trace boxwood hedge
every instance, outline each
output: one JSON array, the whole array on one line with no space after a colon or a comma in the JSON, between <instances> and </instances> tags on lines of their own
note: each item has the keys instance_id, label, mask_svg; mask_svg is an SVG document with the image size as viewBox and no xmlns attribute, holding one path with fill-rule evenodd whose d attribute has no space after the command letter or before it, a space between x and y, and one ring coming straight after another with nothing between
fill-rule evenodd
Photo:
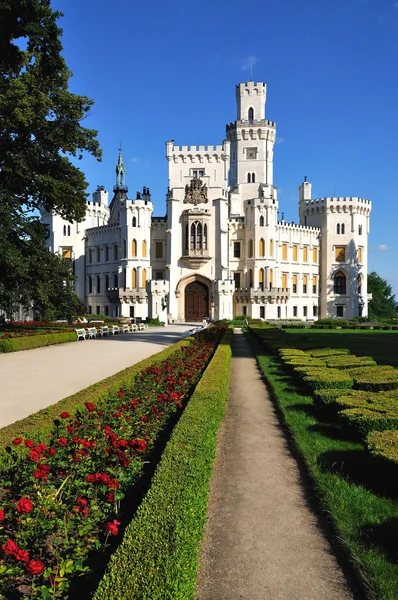
<instances>
[{"instance_id":1,"label":"boxwood hedge","mask_svg":"<svg viewBox=\"0 0 398 600\"><path fill-rule=\"evenodd\" d=\"M23 337L7 339L0 339L0 353L12 352L42 347L50 345L76 341L76 333L74 332L51 333L53 334L34 335Z\"/></svg>"}]
</instances>

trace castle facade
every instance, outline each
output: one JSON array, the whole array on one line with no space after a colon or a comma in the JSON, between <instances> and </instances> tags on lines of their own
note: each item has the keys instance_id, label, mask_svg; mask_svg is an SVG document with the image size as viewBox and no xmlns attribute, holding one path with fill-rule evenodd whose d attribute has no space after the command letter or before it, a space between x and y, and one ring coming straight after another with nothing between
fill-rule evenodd
<instances>
[{"instance_id":1,"label":"castle facade","mask_svg":"<svg viewBox=\"0 0 398 600\"><path fill-rule=\"evenodd\" d=\"M328 317L350 318L367 315L368 304L367 283L368 241L371 201L355 197L332 197L312 199L310 183L305 179L299 187L299 224L289 223L278 217L279 206L276 188L273 181L273 153L276 136L276 124L265 117L266 83L250 81L236 85L237 119L226 126L226 139L218 146L179 146L173 141L166 142L169 179L165 217L154 216L150 192L146 187L133 199L129 199L122 154L120 150L112 199L108 204L108 192L99 186L88 202L84 222L70 224L56 214L42 213L42 219L49 229L49 248L72 260L76 277L76 293L86 304L90 313L139 318L156 317L165 322L183 322L202 321L204 317L216 320L243 314L254 318L309 320Z\"/></svg>"}]
</instances>

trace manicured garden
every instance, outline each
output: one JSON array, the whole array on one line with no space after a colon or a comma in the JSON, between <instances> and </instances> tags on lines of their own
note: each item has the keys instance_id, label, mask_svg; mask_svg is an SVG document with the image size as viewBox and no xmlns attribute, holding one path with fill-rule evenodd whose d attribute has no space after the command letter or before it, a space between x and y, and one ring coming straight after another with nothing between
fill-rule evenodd
<instances>
[{"instance_id":1,"label":"manicured garden","mask_svg":"<svg viewBox=\"0 0 398 600\"><path fill-rule=\"evenodd\" d=\"M109 556L110 542L119 538L131 517L129 513L133 489L137 491L148 473L147 461L154 467L173 426L177 425L167 446L150 490L131 525L102 585L109 599L117 585L127 585L125 598L130 596L131 589L142 589L142 578L146 579L154 568L169 576L153 578L153 593L135 598L189 598L186 590L194 588L198 549L205 517L208 479L214 454L216 432L223 413L228 386L230 343L225 326L206 329L195 339L180 342L175 353L167 348L165 360L154 359L150 365L135 374L128 387L123 383L115 394L115 380L111 385L112 392L100 395L89 394L83 402L63 401L51 431L52 410L44 411L36 427L31 418L4 429L18 436L11 438L0 455L0 545L3 551L0 555L0 591L4 598L66 598L89 597L98 581L98 565L104 566L104 557ZM148 531L148 524L157 529L157 543L141 545ZM186 570L180 560L188 552L192 566ZM186 501L190 507L191 519L186 523L181 517L187 506ZM178 528L182 544L168 543ZM135 568L131 570L131 551L138 556ZM222 336L224 340L201 378ZM126 584L126 555L131 577ZM172 595L170 591L181 587L181 595ZM171 501L176 510L168 510Z\"/></svg>"},{"instance_id":2,"label":"manicured garden","mask_svg":"<svg viewBox=\"0 0 398 600\"><path fill-rule=\"evenodd\" d=\"M325 349L324 332L297 334L253 325L250 329L255 336L249 335L261 369L268 381L295 450L304 462L311 478L318 505L329 523L331 540L351 565L357 575L365 595L373 600L392 600L398 598L398 557L396 541L398 530L398 370L387 364L391 347L383 343L384 333L374 332L368 334L373 345L365 345L364 333L326 334L328 340L338 340L333 348ZM385 364L379 367L373 358L377 353ZM358 342L357 356L349 352Z\"/></svg>"}]
</instances>

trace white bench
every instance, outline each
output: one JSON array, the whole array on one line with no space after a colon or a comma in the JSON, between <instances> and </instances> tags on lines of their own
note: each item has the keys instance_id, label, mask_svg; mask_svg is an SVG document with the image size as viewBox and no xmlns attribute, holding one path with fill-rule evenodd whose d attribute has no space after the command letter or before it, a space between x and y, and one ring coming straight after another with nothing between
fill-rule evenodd
<instances>
[{"instance_id":1,"label":"white bench","mask_svg":"<svg viewBox=\"0 0 398 600\"><path fill-rule=\"evenodd\" d=\"M146 328L144 323L139 323L138 326L138 330L141 331L145 330L145 328Z\"/></svg>"},{"instance_id":2,"label":"white bench","mask_svg":"<svg viewBox=\"0 0 398 600\"><path fill-rule=\"evenodd\" d=\"M107 326L103 326L98 329L98 334L102 337L109 335L109 327Z\"/></svg>"},{"instance_id":3,"label":"white bench","mask_svg":"<svg viewBox=\"0 0 398 600\"><path fill-rule=\"evenodd\" d=\"M120 333L120 329L118 325L112 325L110 330L110 334L111 332L114 336L116 333Z\"/></svg>"},{"instance_id":4,"label":"white bench","mask_svg":"<svg viewBox=\"0 0 398 600\"><path fill-rule=\"evenodd\" d=\"M131 326L131 330L132 332L137 331L138 331L138 326L136 324L132 324Z\"/></svg>"},{"instance_id":5,"label":"white bench","mask_svg":"<svg viewBox=\"0 0 398 600\"><path fill-rule=\"evenodd\" d=\"M85 329L83 328L79 329L75 329L77 336L77 340L81 339L85 340L86 338L87 333Z\"/></svg>"},{"instance_id":6,"label":"white bench","mask_svg":"<svg viewBox=\"0 0 398 600\"><path fill-rule=\"evenodd\" d=\"M120 327L122 327L122 333L128 333L130 332L130 328L129 325L125 324L124 324Z\"/></svg>"},{"instance_id":7,"label":"white bench","mask_svg":"<svg viewBox=\"0 0 398 600\"><path fill-rule=\"evenodd\" d=\"M94 327L88 327L90 328L86 328L88 338L91 339L95 339L97 334L97 329Z\"/></svg>"}]
</instances>

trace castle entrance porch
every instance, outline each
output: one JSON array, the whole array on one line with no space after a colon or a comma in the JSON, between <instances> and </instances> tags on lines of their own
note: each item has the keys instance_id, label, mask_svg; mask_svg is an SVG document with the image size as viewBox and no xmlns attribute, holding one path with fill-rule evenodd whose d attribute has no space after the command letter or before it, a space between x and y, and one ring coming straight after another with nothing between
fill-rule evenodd
<instances>
[{"instance_id":1,"label":"castle entrance porch","mask_svg":"<svg viewBox=\"0 0 398 600\"><path fill-rule=\"evenodd\" d=\"M187 285L185 288L185 321L188 322L192 321L195 322L202 322L203 318L207 318L209 315L209 290L207 285L197 280L195 280Z\"/></svg>"}]
</instances>

